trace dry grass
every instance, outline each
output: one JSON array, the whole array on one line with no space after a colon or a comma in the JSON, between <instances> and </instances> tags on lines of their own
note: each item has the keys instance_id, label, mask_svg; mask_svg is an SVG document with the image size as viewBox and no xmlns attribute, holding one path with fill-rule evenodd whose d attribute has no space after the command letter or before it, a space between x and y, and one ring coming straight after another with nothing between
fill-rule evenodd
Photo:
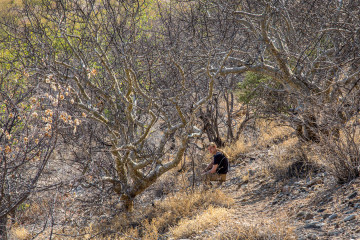
<instances>
[{"instance_id":1,"label":"dry grass","mask_svg":"<svg viewBox=\"0 0 360 240\"><path fill-rule=\"evenodd\" d=\"M222 221L228 219L229 214L228 209L224 208L215 208L211 205L210 207L195 217L190 219L185 218L181 219L177 226L170 229L171 235L177 239L187 237L189 237L194 234L200 234L203 230L211 228L218 225Z\"/></svg>"},{"instance_id":2,"label":"dry grass","mask_svg":"<svg viewBox=\"0 0 360 240\"><path fill-rule=\"evenodd\" d=\"M323 164L327 167L328 172L329 172L338 179L338 183L346 183L360 176L360 162L359 141L360 137L359 135L360 127L350 126L341 129L339 138L324 137L322 144L321 152L321 156Z\"/></svg>"},{"instance_id":3,"label":"dry grass","mask_svg":"<svg viewBox=\"0 0 360 240\"><path fill-rule=\"evenodd\" d=\"M278 127L273 123L269 123L267 129L264 124L262 127L268 130L261 130L261 141L259 141L259 145L262 149L266 146L271 145L269 149L269 158L268 168L266 172L272 177L279 180L284 179L289 179L293 177L304 177L318 171L321 164L319 160L320 156L319 152L314 146L301 144L297 138L289 136L292 131L287 127ZM271 128L272 124L275 126Z\"/></svg>"},{"instance_id":4,"label":"dry grass","mask_svg":"<svg viewBox=\"0 0 360 240\"><path fill-rule=\"evenodd\" d=\"M214 239L228 240L232 239L241 240L292 240L297 238L294 232L294 228L287 226L286 222L285 222L276 219L272 221L262 221L255 224L248 224L244 223L238 224L231 224L227 227L231 229L225 232L227 233L222 233Z\"/></svg>"},{"instance_id":5,"label":"dry grass","mask_svg":"<svg viewBox=\"0 0 360 240\"><path fill-rule=\"evenodd\" d=\"M184 220L189 221L195 217L193 216L200 216L209 210L206 209L224 209L229 207L234 204L234 200L226 195L220 189L215 189L211 191L181 191L173 195L168 195L165 199L156 201L150 206L139 208L132 215L124 213L116 218L109 224L93 226L87 228L86 231L93 235L107 228L111 231L117 233L111 235L110 239L130 239L134 238L147 239L158 239L159 236L163 234L168 233L169 229L175 229L177 225L179 230L175 230L180 233L180 229L183 224L185 224Z\"/></svg>"},{"instance_id":6,"label":"dry grass","mask_svg":"<svg viewBox=\"0 0 360 240\"><path fill-rule=\"evenodd\" d=\"M251 151L252 150L252 146L251 142L247 142L244 137L241 137L240 139L231 145L229 146L224 147L223 149L227 154L229 157L229 161L231 162L235 162L245 154Z\"/></svg>"},{"instance_id":7,"label":"dry grass","mask_svg":"<svg viewBox=\"0 0 360 240\"><path fill-rule=\"evenodd\" d=\"M178 194L169 197L163 201L159 202L159 207L166 211L171 211L175 213L180 216L184 216L189 215L193 211L201 207L206 207L210 205L214 205L218 206L227 207L231 206L234 202L234 200L226 195L219 189L216 189L212 191L196 191L192 193L183 192L179 192Z\"/></svg>"},{"instance_id":8,"label":"dry grass","mask_svg":"<svg viewBox=\"0 0 360 240\"><path fill-rule=\"evenodd\" d=\"M14 239L23 240L31 239L31 236L29 232L26 228L22 227L16 227L16 226L11 229L11 233L10 233Z\"/></svg>"},{"instance_id":9,"label":"dry grass","mask_svg":"<svg viewBox=\"0 0 360 240\"><path fill-rule=\"evenodd\" d=\"M285 141L290 134L294 132L295 131L291 128L286 126L282 126L278 125L278 123L274 121L270 121L258 120L257 124L260 130L260 135L258 139L257 146L259 148L264 148L271 145L276 144L277 144L282 141Z\"/></svg>"},{"instance_id":10,"label":"dry grass","mask_svg":"<svg viewBox=\"0 0 360 240\"><path fill-rule=\"evenodd\" d=\"M15 5L19 6L23 3L22 2L21 0L0 0L0 9L1 11L6 10L10 7Z\"/></svg>"},{"instance_id":11,"label":"dry grass","mask_svg":"<svg viewBox=\"0 0 360 240\"><path fill-rule=\"evenodd\" d=\"M273 155L272 159L269 164L269 172L274 178L279 180L290 179L294 177L303 177L310 176L314 173L317 173L322 167L316 162L312 159L316 159L315 155L311 158L307 157L312 154L308 149L304 150L298 145L293 146L283 147L276 147L273 151Z\"/></svg>"}]
</instances>

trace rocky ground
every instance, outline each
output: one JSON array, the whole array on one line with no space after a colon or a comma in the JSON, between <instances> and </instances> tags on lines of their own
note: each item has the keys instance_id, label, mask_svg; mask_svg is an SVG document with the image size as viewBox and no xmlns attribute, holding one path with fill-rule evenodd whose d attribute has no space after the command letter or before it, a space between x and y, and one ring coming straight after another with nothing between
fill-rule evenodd
<instances>
[{"instance_id":1,"label":"rocky ground","mask_svg":"<svg viewBox=\"0 0 360 240\"><path fill-rule=\"evenodd\" d=\"M308 239L360 239L360 226L359 222L360 204L360 177L345 184L338 184L335 178L325 170L324 165L306 167L300 164L295 155L291 151L296 148L296 143L283 146L267 145L242 152L232 161L227 181L220 186L215 186L205 191L213 191L219 189L225 194L213 195L203 192L200 178L196 180L195 194L191 195L192 182L193 176L200 176L201 164L197 165L196 175L189 166L187 171L181 172L177 170L170 172L145 192L136 198L137 209L132 214L124 215L120 199L115 196L104 203L98 211L84 212L73 196L61 197L60 205L56 205L58 222L58 227L54 223L57 239L83 239L83 230L89 231L88 238L99 239L236 239L244 240L287 239L303 240ZM199 219L205 219L212 204L214 208L225 209L222 213L227 214L216 227L207 226L194 230L184 231L183 237L176 237L172 230L182 222L184 226L191 226ZM26 226L41 226L35 214L40 216L45 215L39 210L29 215ZM146 238L139 233L150 229L150 233L155 231L157 237L150 236ZM216 201L206 201L207 196L222 196L226 196ZM46 230L41 236L34 239L48 239L50 230ZM139 234L127 238L132 226ZM144 222L151 223L162 221L168 221L160 224L144 226ZM285 159L288 164L279 165L280 159ZM231 204L222 204L224 198L226 202L230 199ZM176 213L171 216L167 213L172 211ZM285 152L284 156L279 154L275 152ZM186 201L192 197L194 201ZM29 239L15 237L13 239ZM286 153L290 149L291 154ZM152 231L149 226L154 227Z\"/></svg>"},{"instance_id":2,"label":"rocky ground","mask_svg":"<svg viewBox=\"0 0 360 240\"><path fill-rule=\"evenodd\" d=\"M268 231L271 226L276 236L276 231L292 231L286 236L292 239L360 239L360 226L359 222L360 204L360 178L356 179L349 183L340 185L333 177L323 171L313 174L281 180L276 180L265 172L264 164L268 159L267 151L252 153L244 157L242 164L232 166L228 181L220 188L235 200L235 204L231 207L232 213L231 219L215 228L207 230L195 237L199 239L217 239L221 232L225 234L230 228L224 229L224 225L242 225L255 226L261 231ZM278 232L278 236L270 239L282 239L282 235Z\"/></svg>"}]
</instances>

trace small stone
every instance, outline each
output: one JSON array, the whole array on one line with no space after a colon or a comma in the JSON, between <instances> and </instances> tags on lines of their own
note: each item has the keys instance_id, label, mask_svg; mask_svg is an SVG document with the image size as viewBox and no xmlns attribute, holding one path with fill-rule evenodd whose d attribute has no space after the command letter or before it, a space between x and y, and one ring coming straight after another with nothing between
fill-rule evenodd
<instances>
[{"instance_id":1,"label":"small stone","mask_svg":"<svg viewBox=\"0 0 360 240\"><path fill-rule=\"evenodd\" d=\"M352 210L347 212L344 214L348 214L346 215L354 213L356 210L354 209Z\"/></svg>"},{"instance_id":2,"label":"small stone","mask_svg":"<svg viewBox=\"0 0 360 240\"><path fill-rule=\"evenodd\" d=\"M333 197L331 196L330 195L327 199L328 203L329 202L333 201Z\"/></svg>"},{"instance_id":3,"label":"small stone","mask_svg":"<svg viewBox=\"0 0 360 240\"><path fill-rule=\"evenodd\" d=\"M358 193L356 191L347 197L349 198L347 199L351 199L356 197Z\"/></svg>"},{"instance_id":4,"label":"small stone","mask_svg":"<svg viewBox=\"0 0 360 240\"><path fill-rule=\"evenodd\" d=\"M304 219L306 220L309 220L314 218L314 215L310 213L309 213L307 214L306 215Z\"/></svg>"},{"instance_id":5,"label":"small stone","mask_svg":"<svg viewBox=\"0 0 360 240\"><path fill-rule=\"evenodd\" d=\"M323 183L322 182L322 180L318 178L315 178L310 181L307 180L306 183L307 181L307 187L311 187L317 184Z\"/></svg>"},{"instance_id":6,"label":"small stone","mask_svg":"<svg viewBox=\"0 0 360 240\"><path fill-rule=\"evenodd\" d=\"M311 240L315 240L319 239L317 235L313 234L309 234L307 237L307 239Z\"/></svg>"},{"instance_id":7,"label":"small stone","mask_svg":"<svg viewBox=\"0 0 360 240\"><path fill-rule=\"evenodd\" d=\"M290 187L289 186L285 186L282 188L282 192L285 194L289 193L290 191Z\"/></svg>"},{"instance_id":8,"label":"small stone","mask_svg":"<svg viewBox=\"0 0 360 240\"><path fill-rule=\"evenodd\" d=\"M304 226L305 229L319 229L324 225L319 223L319 222L312 222Z\"/></svg>"},{"instance_id":9,"label":"small stone","mask_svg":"<svg viewBox=\"0 0 360 240\"><path fill-rule=\"evenodd\" d=\"M356 216L355 215L351 215L345 218L344 219L343 221L345 222L350 221L356 218Z\"/></svg>"},{"instance_id":10,"label":"small stone","mask_svg":"<svg viewBox=\"0 0 360 240\"><path fill-rule=\"evenodd\" d=\"M296 216L298 219L303 218L307 213L308 212L300 211Z\"/></svg>"},{"instance_id":11,"label":"small stone","mask_svg":"<svg viewBox=\"0 0 360 240\"><path fill-rule=\"evenodd\" d=\"M321 209L317 210L317 212L321 213L325 211L327 209Z\"/></svg>"},{"instance_id":12,"label":"small stone","mask_svg":"<svg viewBox=\"0 0 360 240\"><path fill-rule=\"evenodd\" d=\"M324 220L330 217L332 214L324 214L323 217Z\"/></svg>"},{"instance_id":13,"label":"small stone","mask_svg":"<svg viewBox=\"0 0 360 240\"><path fill-rule=\"evenodd\" d=\"M354 206L354 208L360 208L360 204L358 203L357 202Z\"/></svg>"},{"instance_id":14,"label":"small stone","mask_svg":"<svg viewBox=\"0 0 360 240\"><path fill-rule=\"evenodd\" d=\"M338 215L337 214L333 214L328 217L328 221L330 221L338 217Z\"/></svg>"},{"instance_id":15,"label":"small stone","mask_svg":"<svg viewBox=\"0 0 360 240\"><path fill-rule=\"evenodd\" d=\"M300 186L303 185L299 182L294 182L293 185L296 186Z\"/></svg>"},{"instance_id":16,"label":"small stone","mask_svg":"<svg viewBox=\"0 0 360 240\"><path fill-rule=\"evenodd\" d=\"M340 235L340 232L338 231L332 231L334 232L329 232L328 235L331 236L336 236Z\"/></svg>"}]
</instances>

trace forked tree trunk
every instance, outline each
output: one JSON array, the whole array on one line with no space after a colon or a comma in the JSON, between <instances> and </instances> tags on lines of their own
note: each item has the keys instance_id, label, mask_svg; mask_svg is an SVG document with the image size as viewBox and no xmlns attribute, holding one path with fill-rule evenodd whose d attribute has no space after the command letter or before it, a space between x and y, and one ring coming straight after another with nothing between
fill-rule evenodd
<instances>
[{"instance_id":1,"label":"forked tree trunk","mask_svg":"<svg viewBox=\"0 0 360 240\"><path fill-rule=\"evenodd\" d=\"M5 217L0 218L0 238L1 240L5 240L9 239L7 237L7 230L6 226L7 220L7 216L3 216Z\"/></svg>"}]
</instances>

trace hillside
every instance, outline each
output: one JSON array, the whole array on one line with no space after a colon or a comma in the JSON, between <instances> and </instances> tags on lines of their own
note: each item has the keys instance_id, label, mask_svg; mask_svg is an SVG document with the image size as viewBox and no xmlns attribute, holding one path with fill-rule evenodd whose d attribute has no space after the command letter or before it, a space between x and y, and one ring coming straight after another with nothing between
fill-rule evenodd
<instances>
[{"instance_id":1,"label":"hillside","mask_svg":"<svg viewBox=\"0 0 360 240\"><path fill-rule=\"evenodd\" d=\"M297 139L286 133L286 129L273 129L267 133L263 133L256 144L247 147L246 154L236 151L240 148L244 152L244 147L233 148L232 151L239 154L233 161L228 181L222 186L209 190L223 192L226 197L233 200L227 209L227 215L221 219L215 227L204 227L191 234L184 230L180 238L201 239L360 239L360 229L358 216L360 209L360 198L358 191L360 184L360 179L356 179L346 184L338 184L335 178L326 172L326 168L320 160L314 161L319 157L316 149L309 147L308 159L302 159L297 148ZM205 211L200 213L195 219L199 219L209 212ZM202 223L195 221L191 223L198 225Z\"/></svg>"},{"instance_id":2,"label":"hillside","mask_svg":"<svg viewBox=\"0 0 360 240\"><path fill-rule=\"evenodd\" d=\"M193 168L189 155L182 172L177 169L164 175L143 194L136 198L134 212L125 212L122 201L117 197L110 198L99 208L85 209L81 198L84 193L79 192L72 197L67 194L66 198L58 195L55 210L52 216L57 225L45 228L35 239L47 239L50 234L55 239L252 239L256 240L265 239L360 239L359 213L360 209L359 178L345 184L338 184L336 178L330 174L315 145L308 145L305 156L300 150L298 140L287 127L267 126L260 129L258 136L251 141L242 139L235 144L225 149L231 157L231 166L227 181L218 187L217 183L209 189L205 189L199 174L211 156L191 156L197 159ZM32 236L30 231L44 224L44 220L41 216L46 213L46 203L51 197L45 195L42 203L29 202L29 207L21 211L18 217L20 221L11 226L11 239L28 239ZM65 159L59 159L60 164Z\"/></svg>"},{"instance_id":3,"label":"hillside","mask_svg":"<svg viewBox=\"0 0 360 240\"><path fill-rule=\"evenodd\" d=\"M360 1L266 1L235 1L203 0L181 1L63 0L59 1L37 0L0 0L0 239L207 239L360 239L359 217L360 151ZM203 181L204 169L214 158L216 146L228 153L231 167L226 182L219 186L205 187Z\"/></svg>"},{"instance_id":4,"label":"hillside","mask_svg":"<svg viewBox=\"0 0 360 240\"><path fill-rule=\"evenodd\" d=\"M131 231L127 230L127 234L137 232L134 236L150 239L156 238L163 239L360 239L360 229L358 216L360 209L360 198L358 191L360 184L360 179L356 179L346 184L338 184L335 178L327 173L325 166L320 160L315 146L309 147L307 155L310 159L303 159L298 148L298 141L287 128L274 128L262 132L255 144L240 142L233 146L226 149L232 157L231 167L227 182L220 186L215 186L208 190L204 190L201 182L197 181L197 186L193 192L190 187L192 176L190 169L188 174L172 173L172 177L167 176L149 190L137 203L143 207L142 211L135 213L137 220L131 223L136 226ZM110 226L122 219L115 217ZM198 172L202 168L198 162ZM121 234L113 236L121 239ZM128 239L129 235L125 235L124 239Z\"/></svg>"},{"instance_id":5,"label":"hillside","mask_svg":"<svg viewBox=\"0 0 360 240\"><path fill-rule=\"evenodd\" d=\"M340 185L329 175L321 171L316 174L307 173L299 177L294 176L288 179L277 181L263 171L275 152L271 149L249 152L244 160L245 164L234 167L231 179L222 189L226 195L231 196L235 201L230 209L231 216L219 224L223 227L208 229L197 237L201 239L218 239L212 235L227 236L233 240L235 235L241 239L360 239L360 230L358 217L360 209L360 199L358 195L360 180L358 179L344 185Z\"/></svg>"}]
</instances>

